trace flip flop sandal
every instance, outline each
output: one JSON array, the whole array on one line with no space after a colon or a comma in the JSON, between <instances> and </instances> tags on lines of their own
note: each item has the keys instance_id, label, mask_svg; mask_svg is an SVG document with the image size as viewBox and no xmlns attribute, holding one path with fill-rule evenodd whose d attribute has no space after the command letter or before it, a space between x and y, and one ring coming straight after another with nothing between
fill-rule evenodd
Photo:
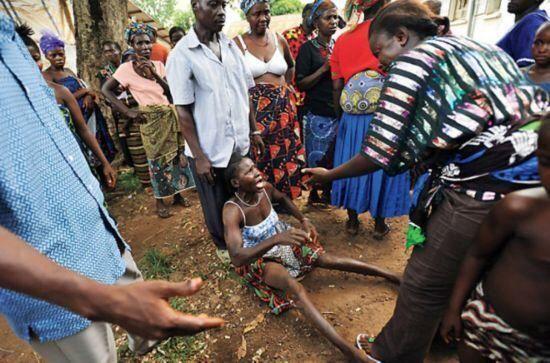
<instances>
[{"instance_id":1,"label":"flip flop sandal","mask_svg":"<svg viewBox=\"0 0 550 363\"><path fill-rule=\"evenodd\" d=\"M186 198L179 196L181 197L176 198L174 202L174 204L177 204L185 208L187 208L191 206L191 205L190 201Z\"/></svg>"},{"instance_id":2,"label":"flip flop sandal","mask_svg":"<svg viewBox=\"0 0 550 363\"><path fill-rule=\"evenodd\" d=\"M365 352L367 356L372 362L377 363L382 363L382 362L374 358L370 355L371 351L370 350L370 345L369 346L365 346L361 345L360 341L365 339L365 337L369 344L370 344L374 343L375 339L375 338L367 334L362 333L357 335L355 344L356 348Z\"/></svg>"},{"instance_id":3,"label":"flip flop sandal","mask_svg":"<svg viewBox=\"0 0 550 363\"><path fill-rule=\"evenodd\" d=\"M157 210L157 214L160 218L164 219L168 218L172 216L167 208L163 209L161 209Z\"/></svg>"}]
</instances>

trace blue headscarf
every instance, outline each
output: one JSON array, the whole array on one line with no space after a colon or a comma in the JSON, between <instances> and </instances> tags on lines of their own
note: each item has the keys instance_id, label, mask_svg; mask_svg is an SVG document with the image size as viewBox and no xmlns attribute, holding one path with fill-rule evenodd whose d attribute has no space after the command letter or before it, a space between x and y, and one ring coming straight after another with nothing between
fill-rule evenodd
<instances>
[{"instance_id":1,"label":"blue headscarf","mask_svg":"<svg viewBox=\"0 0 550 363\"><path fill-rule=\"evenodd\" d=\"M245 16L250 10L253 6L259 3L269 3L269 0L242 0L240 6L241 10L244 12Z\"/></svg>"},{"instance_id":2,"label":"blue headscarf","mask_svg":"<svg viewBox=\"0 0 550 363\"><path fill-rule=\"evenodd\" d=\"M39 42L40 48L44 55L47 55L48 52L57 49L64 49L65 43L52 32L48 30L43 31Z\"/></svg>"},{"instance_id":3,"label":"blue headscarf","mask_svg":"<svg viewBox=\"0 0 550 363\"><path fill-rule=\"evenodd\" d=\"M335 4L330 0L317 0L314 2L308 17L307 22L308 27L312 28L314 25L315 20L321 16L322 16L322 14L328 10L333 8L337 8Z\"/></svg>"}]
</instances>

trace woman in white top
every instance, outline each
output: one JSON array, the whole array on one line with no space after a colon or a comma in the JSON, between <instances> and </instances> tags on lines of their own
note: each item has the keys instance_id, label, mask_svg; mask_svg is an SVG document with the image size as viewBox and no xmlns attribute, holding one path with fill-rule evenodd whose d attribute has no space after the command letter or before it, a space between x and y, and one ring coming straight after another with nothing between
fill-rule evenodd
<instances>
[{"instance_id":1,"label":"woman in white top","mask_svg":"<svg viewBox=\"0 0 550 363\"><path fill-rule=\"evenodd\" d=\"M255 112L258 132L261 136L266 146L264 153L256 149L252 150L251 156L265 178L277 188L293 199L301 195L304 180L301 171L305 164L305 151L300 139L301 131L297 120L294 96L288 85L294 75L294 62L288 45L285 39L279 34L269 31L270 15L270 4L264 0L243 0L240 5L250 26L250 31L242 36L237 36L234 40L243 52L246 64L253 76L256 85L250 89L251 107Z\"/></svg>"}]
</instances>

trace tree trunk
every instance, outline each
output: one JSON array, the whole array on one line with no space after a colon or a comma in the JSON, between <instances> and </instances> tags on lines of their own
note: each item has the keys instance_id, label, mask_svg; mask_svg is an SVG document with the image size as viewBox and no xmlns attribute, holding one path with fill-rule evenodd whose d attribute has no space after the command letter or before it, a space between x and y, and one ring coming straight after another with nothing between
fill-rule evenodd
<instances>
[{"instance_id":1,"label":"tree trunk","mask_svg":"<svg viewBox=\"0 0 550 363\"><path fill-rule=\"evenodd\" d=\"M96 74L103 63L102 54L102 42L109 40L117 42L124 50L124 30L127 25L128 11L126 0L73 0L73 8L75 23L75 33L77 56L77 64L78 74L91 88L99 91L100 85ZM114 118L110 108L103 99L98 99L97 103L106 120L108 129L117 150L121 149ZM120 164L122 159L120 151L111 165L116 166Z\"/></svg>"},{"instance_id":2,"label":"tree trunk","mask_svg":"<svg viewBox=\"0 0 550 363\"><path fill-rule=\"evenodd\" d=\"M99 81L95 76L102 63L101 52L102 54L101 42L108 40L112 40L118 42L124 49L124 30L127 24L127 0L73 0L73 9L75 22L78 75L84 80L94 89L99 89Z\"/></svg>"}]
</instances>

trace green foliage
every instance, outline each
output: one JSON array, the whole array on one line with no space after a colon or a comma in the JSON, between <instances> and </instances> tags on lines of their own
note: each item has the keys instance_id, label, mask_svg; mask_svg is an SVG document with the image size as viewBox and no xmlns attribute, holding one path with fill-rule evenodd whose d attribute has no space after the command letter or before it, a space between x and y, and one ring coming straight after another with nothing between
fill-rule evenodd
<instances>
[{"instance_id":1,"label":"green foliage","mask_svg":"<svg viewBox=\"0 0 550 363\"><path fill-rule=\"evenodd\" d=\"M273 16L282 15L288 14L301 13L304 6L300 0L272 0L271 3L271 13Z\"/></svg>"},{"instance_id":2,"label":"green foliage","mask_svg":"<svg viewBox=\"0 0 550 363\"><path fill-rule=\"evenodd\" d=\"M117 190L120 190L126 193L130 193L135 192L141 189L141 184L137 176L133 172L123 171L118 175L117 184Z\"/></svg>"},{"instance_id":3,"label":"green foliage","mask_svg":"<svg viewBox=\"0 0 550 363\"><path fill-rule=\"evenodd\" d=\"M173 26L181 26L187 33L194 21L194 16L191 10L182 11L176 8L177 0L135 0L135 4L152 17L162 26L168 29Z\"/></svg>"},{"instance_id":4,"label":"green foliage","mask_svg":"<svg viewBox=\"0 0 550 363\"><path fill-rule=\"evenodd\" d=\"M168 279L171 273L173 272L172 267L172 262L170 257L153 248L146 251L145 255L138 261L138 266L143 275L145 279Z\"/></svg>"},{"instance_id":5,"label":"green foliage","mask_svg":"<svg viewBox=\"0 0 550 363\"><path fill-rule=\"evenodd\" d=\"M194 336L184 337L176 337L168 339L160 343L147 357L144 361L163 362L185 362L193 360L194 357L200 357L206 348L203 334L199 334ZM147 250L143 257L138 261L138 266L143 275L146 280L153 279L162 279L167 280L171 274L175 271L173 256L168 256L157 249L153 248ZM135 357L128 347L128 343L125 336L117 340L119 361L123 361L127 362L134 361ZM182 297L171 298L170 304L174 309L188 313L197 314L188 303L186 298Z\"/></svg>"},{"instance_id":6,"label":"green foliage","mask_svg":"<svg viewBox=\"0 0 550 363\"><path fill-rule=\"evenodd\" d=\"M152 17L161 25L165 27L170 27L173 23L172 19L175 12L177 12L176 7L176 0L134 0L135 4Z\"/></svg>"},{"instance_id":7,"label":"green foliage","mask_svg":"<svg viewBox=\"0 0 550 363\"><path fill-rule=\"evenodd\" d=\"M186 32L190 29L194 22L194 15L192 11L188 10L184 11L178 10L173 14L172 21L173 21L172 25L175 26L179 26L183 28Z\"/></svg>"}]
</instances>

